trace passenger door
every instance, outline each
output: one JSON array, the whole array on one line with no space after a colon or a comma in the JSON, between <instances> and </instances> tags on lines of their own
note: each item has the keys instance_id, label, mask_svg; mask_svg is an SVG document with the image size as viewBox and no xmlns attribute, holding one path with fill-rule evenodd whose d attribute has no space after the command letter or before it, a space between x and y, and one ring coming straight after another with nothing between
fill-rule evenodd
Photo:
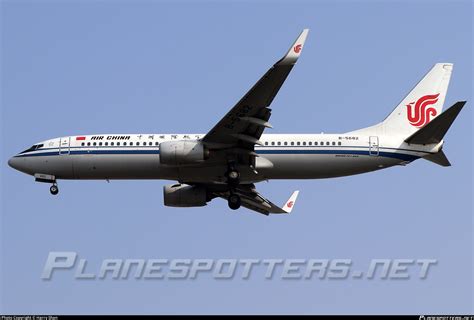
<instances>
[{"instance_id":1,"label":"passenger door","mask_svg":"<svg viewBox=\"0 0 474 320\"><path fill-rule=\"evenodd\" d=\"M69 155L70 153L70 137L62 137L61 139L60 137L59 150L59 155Z\"/></svg>"}]
</instances>

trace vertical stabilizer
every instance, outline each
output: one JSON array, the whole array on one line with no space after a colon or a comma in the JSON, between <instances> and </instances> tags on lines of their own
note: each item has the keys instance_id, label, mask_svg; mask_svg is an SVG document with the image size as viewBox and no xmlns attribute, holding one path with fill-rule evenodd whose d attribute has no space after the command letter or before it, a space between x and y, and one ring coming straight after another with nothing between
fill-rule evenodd
<instances>
[{"instance_id":1,"label":"vertical stabilizer","mask_svg":"<svg viewBox=\"0 0 474 320\"><path fill-rule=\"evenodd\" d=\"M403 135L407 137L428 123L437 116L441 114L447 91L453 67L452 63L437 63L410 92L393 111L382 123L386 133Z\"/></svg>"}]
</instances>

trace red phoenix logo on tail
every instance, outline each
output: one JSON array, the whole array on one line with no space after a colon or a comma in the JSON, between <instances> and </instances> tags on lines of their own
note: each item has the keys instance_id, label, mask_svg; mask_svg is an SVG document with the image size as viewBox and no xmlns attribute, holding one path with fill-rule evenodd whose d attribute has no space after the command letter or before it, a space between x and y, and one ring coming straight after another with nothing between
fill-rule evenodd
<instances>
[{"instance_id":1,"label":"red phoenix logo on tail","mask_svg":"<svg viewBox=\"0 0 474 320\"><path fill-rule=\"evenodd\" d=\"M431 121L430 117L434 117L438 114L435 108L431 107L427 107L434 104L438 101L439 92L438 94L426 95L420 98L416 102L412 102L406 105L407 109L407 116L408 120L412 126L419 127L423 126Z\"/></svg>"},{"instance_id":2,"label":"red phoenix logo on tail","mask_svg":"<svg viewBox=\"0 0 474 320\"><path fill-rule=\"evenodd\" d=\"M298 54L298 52L299 54L302 48L302 45L301 44L297 44L299 45L295 45L293 48L293 51Z\"/></svg>"}]
</instances>

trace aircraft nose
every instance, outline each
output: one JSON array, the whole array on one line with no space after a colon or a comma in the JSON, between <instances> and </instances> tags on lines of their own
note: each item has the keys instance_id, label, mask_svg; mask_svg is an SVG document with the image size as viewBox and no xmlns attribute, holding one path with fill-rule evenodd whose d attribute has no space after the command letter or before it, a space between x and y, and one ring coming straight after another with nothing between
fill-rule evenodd
<instances>
[{"instance_id":1,"label":"aircraft nose","mask_svg":"<svg viewBox=\"0 0 474 320\"><path fill-rule=\"evenodd\" d=\"M16 169L18 168L18 159L17 159L14 157L10 158L8 161L8 165L13 168Z\"/></svg>"},{"instance_id":2,"label":"aircraft nose","mask_svg":"<svg viewBox=\"0 0 474 320\"><path fill-rule=\"evenodd\" d=\"M28 171L28 167L24 160L26 160L20 157L16 157L14 156L8 160L8 165L13 168L19 171L25 172Z\"/></svg>"}]
</instances>

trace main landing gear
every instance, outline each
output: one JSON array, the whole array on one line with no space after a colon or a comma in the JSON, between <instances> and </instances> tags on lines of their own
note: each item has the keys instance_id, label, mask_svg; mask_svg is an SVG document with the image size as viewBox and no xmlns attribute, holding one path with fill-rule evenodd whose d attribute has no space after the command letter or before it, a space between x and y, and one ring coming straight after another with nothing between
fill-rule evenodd
<instances>
[{"instance_id":1,"label":"main landing gear","mask_svg":"<svg viewBox=\"0 0 474 320\"><path fill-rule=\"evenodd\" d=\"M229 168L225 175L226 176L227 182L229 185L234 186L238 184L239 182L240 177L240 173L238 171L231 167L232 168Z\"/></svg>"},{"instance_id":2,"label":"main landing gear","mask_svg":"<svg viewBox=\"0 0 474 320\"><path fill-rule=\"evenodd\" d=\"M239 209L241 205L241 199L239 195L233 193L232 192L228 198L228 205L230 209L235 210Z\"/></svg>"},{"instance_id":3,"label":"main landing gear","mask_svg":"<svg viewBox=\"0 0 474 320\"><path fill-rule=\"evenodd\" d=\"M53 195L57 195L59 191L59 189L56 182L53 182L53 184L50 188L50 193Z\"/></svg>"}]
</instances>

